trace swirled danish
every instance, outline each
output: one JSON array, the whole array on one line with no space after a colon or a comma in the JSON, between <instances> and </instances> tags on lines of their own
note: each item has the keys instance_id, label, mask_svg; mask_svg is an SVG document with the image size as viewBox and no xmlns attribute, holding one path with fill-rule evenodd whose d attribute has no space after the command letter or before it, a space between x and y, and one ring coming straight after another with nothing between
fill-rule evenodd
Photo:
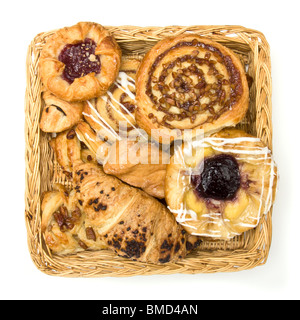
<instances>
[{"instance_id":1,"label":"swirled danish","mask_svg":"<svg viewBox=\"0 0 300 320\"><path fill-rule=\"evenodd\" d=\"M136 89L137 110L136 115L137 124L156 140L163 143L164 138L173 140L182 135L184 129L192 129L195 136L197 134L196 129L202 129L206 134L214 132L226 126L233 126L242 120L247 110L249 90L245 73L239 58L229 49L218 43L194 34L186 34L180 36L167 38L160 41L148 52L142 61L137 74Z\"/></svg>"},{"instance_id":2,"label":"swirled danish","mask_svg":"<svg viewBox=\"0 0 300 320\"><path fill-rule=\"evenodd\" d=\"M136 109L135 92L135 85L136 71L140 63L140 59L135 57L125 57L123 57L119 73L116 80L105 95L99 97L88 102L83 111L84 118L97 133L102 136L113 142L119 136L124 132L125 133L135 128L136 128L135 113Z\"/></svg>"},{"instance_id":3,"label":"swirled danish","mask_svg":"<svg viewBox=\"0 0 300 320\"><path fill-rule=\"evenodd\" d=\"M39 64L41 79L46 88L59 98L68 101L82 101L94 98L104 94L115 79L119 71L121 56L121 51L116 41L105 28L96 23L88 22L80 22L73 26L60 29L48 39L42 50Z\"/></svg>"},{"instance_id":4,"label":"swirled danish","mask_svg":"<svg viewBox=\"0 0 300 320\"><path fill-rule=\"evenodd\" d=\"M275 199L277 180L277 170L270 151L259 139L239 130L229 128L202 139L177 149L167 168L165 185L166 201L170 210L176 217L177 221L183 225L186 230L192 234L200 236L221 239L229 239L257 226L261 217L268 212Z\"/></svg>"}]
</instances>

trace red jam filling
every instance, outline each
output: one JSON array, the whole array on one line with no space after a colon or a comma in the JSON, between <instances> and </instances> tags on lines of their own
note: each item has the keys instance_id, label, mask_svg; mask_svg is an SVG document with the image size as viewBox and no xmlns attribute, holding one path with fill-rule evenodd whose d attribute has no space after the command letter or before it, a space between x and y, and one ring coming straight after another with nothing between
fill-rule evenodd
<instances>
[{"instance_id":1,"label":"red jam filling","mask_svg":"<svg viewBox=\"0 0 300 320\"><path fill-rule=\"evenodd\" d=\"M65 68L62 75L62 78L71 84L77 78L82 77L90 73L95 72L95 74L100 73L101 68L100 57L97 55L95 55L96 43L91 39L87 38L83 41L79 42L75 44L68 44L64 47L57 59L65 64Z\"/></svg>"},{"instance_id":2,"label":"red jam filling","mask_svg":"<svg viewBox=\"0 0 300 320\"><path fill-rule=\"evenodd\" d=\"M232 200L235 196L241 184L241 181L238 163L234 157L225 154L221 154L210 158L205 159L201 168L202 172L198 175L193 175L191 179L192 184L195 188L195 192L198 197L207 198L218 200Z\"/></svg>"}]
</instances>

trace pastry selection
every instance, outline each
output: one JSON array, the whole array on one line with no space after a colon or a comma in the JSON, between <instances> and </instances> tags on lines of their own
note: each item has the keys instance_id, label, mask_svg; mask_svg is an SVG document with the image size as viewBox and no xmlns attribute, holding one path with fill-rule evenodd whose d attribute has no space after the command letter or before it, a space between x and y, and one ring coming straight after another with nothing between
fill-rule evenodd
<instances>
[{"instance_id":1,"label":"pastry selection","mask_svg":"<svg viewBox=\"0 0 300 320\"><path fill-rule=\"evenodd\" d=\"M96 23L80 22L74 26L61 29L48 39L42 50L39 66L41 79L44 86L42 97L43 103L39 127L47 135L54 159L68 180L68 188L53 180L53 189L46 192L42 198L42 231L45 244L53 254L67 255L85 251L108 250L121 257L144 263L160 264L170 262L174 263L196 253L204 239L229 241L234 237L256 227L274 203L277 183L277 169L270 150L259 138L235 128L243 119L248 109L249 91L245 70L238 56L224 45L192 33L166 38L158 42L143 57L122 55L116 40L105 28Z\"/></svg>"},{"instance_id":2,"label":"pastry selection","mask_svg":"<svg viewBox=\"0 0 300 320\"><path fill-rule=\"evenodd\" d=\"M103 26L96 23L86 22L81 22L73 26L62 28L49 38L42 51L39 64L41 80L46 88L55 95L60 98L67 101L83 101L97 97L105 93L114 81L119 72L121 57L121 51L116 41Z\"/></svg>"},{"instance_id":3,"label":"pastry selection","mask_svg":"<svg viewBox=\"0 0 300 320\"><path fill-rule=\"evenodd\" d=\"M176 150L167 168L165 184L166 200L168 207L174 214L178 222L191 234L216 239L229 239L257 226L260 218L267 213L274 202L277 178L277 170L270 151L259 139L239 130L229 128L221 131L199 141L182 146Z\"/></svg>"},{"instance_id":4,"label":"pastry selection","mask_svg":"<svg viewBox=\"0 0 300 320\"><path fill-rule=\"evenodd\" d=\"M197 129L209 134L227 126L234 126L242 120L248 108L249 92L248 85L244 69L238 57L229 49L218 43L194 34L187 34L179 36L166 38L160 41L148 52L141 63L137 76L136 89L137 94L136 98L138 107L136 114L137 124L156 140L163 143L174 140L182 135L185 128L193 131L193 135L197 135Z\"/></svg>"}]
</instances>

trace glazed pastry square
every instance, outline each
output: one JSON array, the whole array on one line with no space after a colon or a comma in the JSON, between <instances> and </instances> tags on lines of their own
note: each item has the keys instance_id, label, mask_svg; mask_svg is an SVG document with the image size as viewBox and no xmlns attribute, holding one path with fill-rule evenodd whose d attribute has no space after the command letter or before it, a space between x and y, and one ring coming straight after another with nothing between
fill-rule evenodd
<instances>
[{"instance_id":1,"label":"glazed pastry square","mask_svg":"<svg viewBox=\"0 0 300 320\"><path fill-rule=\"evenodd\" d=\"M166 201L169 208L174 214L177 220L189 233L203 237L228 240L248 230L255 228L263 216L267 214L275 200L277 181L277 168L270 150L263 144L259 138L250 135L240 130L230 128L222 130L208 137L188 142L177 148L167 168L165 184Z\"/></svg>"}]
</instances>

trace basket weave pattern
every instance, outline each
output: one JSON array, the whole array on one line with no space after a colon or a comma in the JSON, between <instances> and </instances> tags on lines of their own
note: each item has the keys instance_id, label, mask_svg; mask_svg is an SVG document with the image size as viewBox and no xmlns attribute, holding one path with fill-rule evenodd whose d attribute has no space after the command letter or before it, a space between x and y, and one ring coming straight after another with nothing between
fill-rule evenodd
<instances>
[{"instance_id":1,"label":"basket weave pattern","mask_svg":"<svg viewBox=\"0 0 300 320\"><path fill-rule=\"evenodd\" d=\"M41 232L41 196L44 191L51 190L51 185L53 181L69 185L67 178L63 175L54 159L53 153L48 144L48 136L39 130L39 121L43 103L41 97L42 86L38 71L38 63L41 51L48 37L56 31L38 34L29 45L26 64L27 72L27 85L25 97L25 159L26 163L25 172L26 183L25 190L25 216L29 251L33 261L39 270L47 274L68 277L99 277L110 276L119 277L139 275L184 273L189 274L239 271L252 268L265 263L269 253L272 235L272 210L262 219L257 227L229 241L203 241L198 250L177 263L168 263L164 265L150 265L124 259L107 250L103 250L96 252L85 252L63 257L52 255L49 249L45 246ZM174 36L186 33L195 33L212 39L232 49L240 58L248 74L253 80L250 90L250 105L247 115L239 127L249 133L257 136L272 149L271 90L271 70L269 46L263 34L257 31L238 26L196 26L182 27L178 26L160 27L144 27L123 26L119 27L106 27L114 36L118 42L124 55L143 55L158 41L168 36Z\"/></svg>"}]
</instances>

